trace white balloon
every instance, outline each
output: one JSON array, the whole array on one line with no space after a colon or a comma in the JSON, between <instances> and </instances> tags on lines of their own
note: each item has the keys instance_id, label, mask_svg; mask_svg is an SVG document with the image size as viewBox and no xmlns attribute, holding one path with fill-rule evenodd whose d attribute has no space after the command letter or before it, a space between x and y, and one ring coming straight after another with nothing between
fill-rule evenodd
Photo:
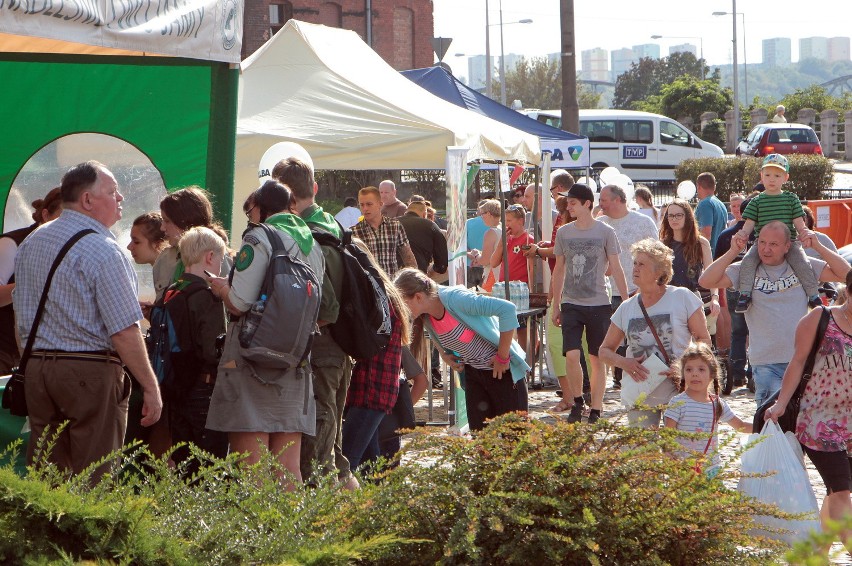
<instances>
[{"instance_id":1,"label":"white balloon","mask_svg":"<svg viewBox=\"0 0 852 566\"><path fill-rule=\"evenodd\" d=\"M678 197L687 201L692 199L695 195L697 190L695 184L691 180L687 180L680 183L676 189L676 193Z\"/></svg>"},{"instance_id":2,"label":"white balloon","mask_svg":"<svg viewBox=\"0 0 852 566\"><path fill-rule=\"evenodd\" d=\"M634 193L634 184L631 178L624 174L620 174L612 179L609 184L616 185L624 190L627 202L630 202L632 200Z\"/></svg>"},{"instance_id":3,"label":"white balloon","mask_svg":"<svg viewBox=\"0 0 852 566\"><path fill-rule=\"evenodd\" d=\"M601 171L599 177L603 185L610 184L614 184L614 180L617 176L621 174L617 167L609 166Z\"/></svg>"},{"instance_id":4,"label":"white balloon","mask_svg":"<svg viewBox=\"0 0 852 566\"><path fill-rule=\"evenodd\" d=\"M311 170L314 170L313 162L309 154L300 144L293 142L280 142L271 146L262 156L260 161L258 175L259 182L262 183L271 178L271 173L274 167L279 161L292 157L296 158L310 166Z\"/></svg>"},{"instance_id":5,"label":"white balloon","mask_svg":"<svg viewBox=\"0 0 852 566\"><path fill-rule=\"evenodd\" d=\"M593 192L597 192L597 183L591 178L584 177L579 178L576 182L579 184L582 184L587 186L592 189Z\"/></svg>"}]
</instances>

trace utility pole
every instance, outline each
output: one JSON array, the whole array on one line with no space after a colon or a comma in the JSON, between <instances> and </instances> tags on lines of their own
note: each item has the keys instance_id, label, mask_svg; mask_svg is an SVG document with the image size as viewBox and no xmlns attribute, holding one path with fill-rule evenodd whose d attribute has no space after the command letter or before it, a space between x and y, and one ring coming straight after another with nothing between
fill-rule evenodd
<instances>
[{"instance_id":1,"label":"utility pole","mask_svg":"<svg viewBox=\"0 0 852 566\"><path fill-rule=\"evenodd\" d=\"M576 62L574 23L574 0L560 0L561 46L562 92L562 101L561 112L562 116L561 129L575 133L579 132L579 106L577 95Z\"/></svg>"}]
</instances>

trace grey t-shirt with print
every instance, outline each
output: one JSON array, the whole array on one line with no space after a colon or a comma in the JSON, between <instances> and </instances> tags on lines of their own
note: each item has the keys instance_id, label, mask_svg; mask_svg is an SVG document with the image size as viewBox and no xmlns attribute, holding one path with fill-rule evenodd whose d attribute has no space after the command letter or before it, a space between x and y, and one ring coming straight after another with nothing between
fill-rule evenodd
<instances>
[{"instance_id":1,"label":"grey t-shirt with print","mask_svg":"<svg viewBox=\"0 0 852 566\"><path fill-rule=\"evenodd\" d=\"M615 231L602 222L596 220L589 229L582 230L577 228L574 221L559 228L556 234L554 254L565 258L565 275L561 299L561 303L567 303L582 306L595 306L608 305L610 301L606 289L606 271L608 263L608 256L620 254L621 249Z\"/></svg>"},{"instance_id":2,"label":"grey t-shirt with print","mask_svg":"<svg viewBox=\"0 0 852 566\"><path fill-rule=\"evenodd\" d=\"M808 311L806 294L792 268L786 261L776 267L759 264L753 287L752 303L745 316L749 331L748 359L752 365L763 365L790 362L794 351L795 331L797 323ZM810 265L818 281L826 263L821 260L809 258ZM740 263L735 263L727 268L726 275L734 282L739 280Z\"/></svg>"},{"instance_id":3,"label":"grey t-shirt with print","mask_svg":"<svg viewBox=\"0 0 852 566\"><path fill-rule=\"evenodd\" d=\"M628 211L627 215L618 219L614 219L608 216L604 216L599 219L615 230L621 249L619 260L626 277L628 293L634 292L637 288L631 277L633 262L631 251L631 246L639 241L650 238L655 240L659 240L657 226L650 217L635 211ZM610 286L613 296L618 296L619 292L613 276L609 277Z\"/></svg>"}]
</instances>

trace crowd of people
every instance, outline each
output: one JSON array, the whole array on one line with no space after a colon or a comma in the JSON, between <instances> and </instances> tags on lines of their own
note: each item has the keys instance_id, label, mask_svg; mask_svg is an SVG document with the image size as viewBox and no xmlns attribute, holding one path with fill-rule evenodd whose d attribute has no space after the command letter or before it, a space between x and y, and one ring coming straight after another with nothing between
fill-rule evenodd
<instances>
[{"instance_id":1,"label":"crowd of people","mask_svg":"<svg viewBox=\"0 0 852 566\"><path fill-rule=\"evenodd\" d=\"M36 450L42 435L59 433L48 460L75 474L131 440L143 441L155 456L166 454L190 478L198 466L183 443L193 443L217 457L238 451L250 465L269 451L279 460L281 485L290 490L320 474L333 475L343 488L357 489L356 469L399 450L399 428L414 425L413 406L427 390L426 360L431 359L433 386L444 385L439 362L463 374L469 424L474 434L499 414L527 410L527 351L538 347L517 330L529 321L511 303L488 293L499 280L536 284L537 261L548 261L552 272L546 335L563 399L552 409L573 423L601 420L609 366L616 389L649 379L652 356L667 368L641 404L627 403L629 426L711 433L707 444L685 437L684 452L713 454L719 421L751 432L720 397L718 345L731 344L727 355L735 385L745 384L746 366L754 377L756 407L780 390L778 401L766 414L772 420L781 416L800 378L803 362L815 341L820 345L813 376L803 398L797 436L828 486L824 517L851 515L850 486L852 325L848 303L831 307L832 321L824 336L817 336L818 281L846 283L839 299L846 300L851 281L849 264L814 231L796 194L782 190L790 171L784 156L769 155L761 167L762 193L731 197L732 222L708 172L697 177L699 204L675 199L660 211L647 188L637 187L635 208L620 185L602 186L597 207L593 190L562 171L551 178L554 228L548 240L536 241L537 221L530 212L538 187L530 185L513 193L501 226L502 202L483 199L467 226L470 286L478 289L442 285L449 267L446 234L431 203L417 195L402 203L392 180L361 189L335 218L317 205L313 163L292 156L279 162L266 182L242 204L249 223L234 251L203 188L191 187L172 192L160 201L160 209L134 219L128 258L109 229L121 218L123 194L108 167L93 160L73 167L44 199L34 202L33 225L0 236L0 371L7 373L20 362L20 344L34 339L24 379L32 434L27 454L30 464L43 457ZM258 364L242 344L278 247L318 276L319 307L308 359L285 369ZM317 241L318 232L340 240L348 229L378 274L387 297L390 322L385 346L369 357L348 356L331 332L344 306L341 248ZM141 329L169 304L186 305L171 319L181 355L170 355L171 375L165 381ZM140 302L132 260L152 267L156 301ZM80 237L59 263L49 289L47 273L63 244ZM715 455L706 462L705 473L714 474L719 462ZM36 315L43 292L45 307L39 323ZM94 480L110 470L108 463L95 471ZM503 230L509 246L499 245Z\"/></svg>"}]
</instances>

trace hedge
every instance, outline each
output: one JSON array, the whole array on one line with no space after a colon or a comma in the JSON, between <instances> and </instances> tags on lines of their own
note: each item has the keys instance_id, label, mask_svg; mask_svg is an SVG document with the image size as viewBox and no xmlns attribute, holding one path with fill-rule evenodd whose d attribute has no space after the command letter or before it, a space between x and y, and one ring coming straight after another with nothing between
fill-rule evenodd
<instances>
[{"instance_id":1,"label":"hedge","mask_svg":"<svg viewBox=\"0 0 852 566\"><path fill-rule=\"evenodd\" d=\"M727 202L731 193L750 192L752 187L759 182L759 172L762 158L750 157L724 157L714 158L689 159L682 161L675 170L676 183L686 180L695 180L701 172L712 172L716 179L716 195L721 200ZM790 166L790 180L784 185L784 189L796 193L801 200L820 200L824 191L831 188L833 183L833 166L829 159L818 155L794 155L787 156Z\"/></svg>"}]
</instances>

